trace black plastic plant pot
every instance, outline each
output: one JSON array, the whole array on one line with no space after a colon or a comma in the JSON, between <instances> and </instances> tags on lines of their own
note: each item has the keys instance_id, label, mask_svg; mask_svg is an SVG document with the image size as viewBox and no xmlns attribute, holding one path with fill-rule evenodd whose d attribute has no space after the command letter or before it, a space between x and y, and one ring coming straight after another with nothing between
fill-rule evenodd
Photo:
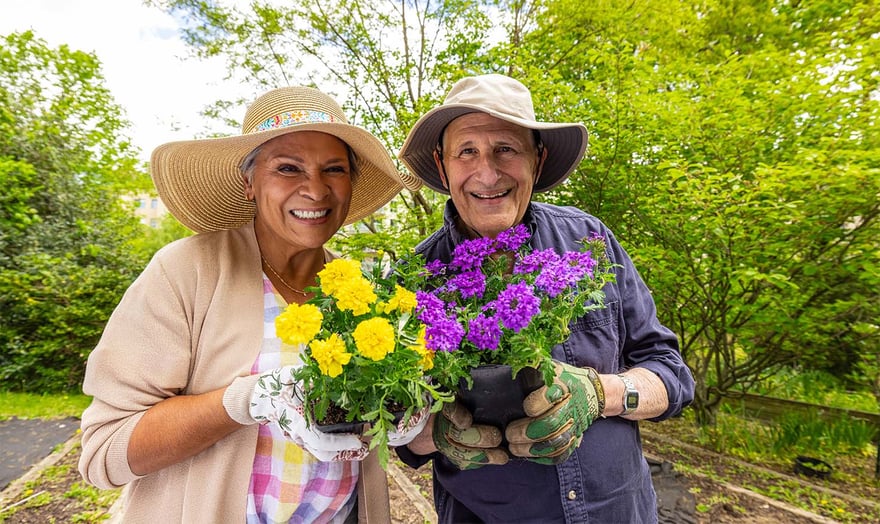
<instances>
[{"instance_id":1,"label":"black plastic plant pot","mask_svg":"<svg viewBox=\"0 0 880 524\"><path fill-rule=\"evenodd\" d=\"M461 382L457 394L458 399L472 412L474 423L492 425L504 429L509 422L525 417L523 409L523 401L528 394L544 385L542 375L535 368L523 368L513 379L511 367L506 365L486 365L470 370L474 388L468 389L463 378Z\"/></svg>"},{"instance_id":2,"label":"black plastic plant pot","mask_svg":"<svg viewBox=\"0 0 880 524\"><path fill-rule=\"evenodd\" d=\"M315 426L320 432L331 434L348 433L361 434L364 430L365 422L359 421L353 421L349 422L343 422L323 424L319 422ZM400 423L405 414L405 410L393 411L394 416L393 421L395 425Z\"/></svg>"},{"instance_id":3,"label":"black plastic plant pot","mask_svg":"<svg viewBox=\"0 0 880 524\"><path fill-rule=\"evenodd\" d=\"M805 456L796 456L794 467L794 472L805 476L823 479L829 478L833 470L832 466L826 462L817 458Z\"/></svg>"}]
</instances>

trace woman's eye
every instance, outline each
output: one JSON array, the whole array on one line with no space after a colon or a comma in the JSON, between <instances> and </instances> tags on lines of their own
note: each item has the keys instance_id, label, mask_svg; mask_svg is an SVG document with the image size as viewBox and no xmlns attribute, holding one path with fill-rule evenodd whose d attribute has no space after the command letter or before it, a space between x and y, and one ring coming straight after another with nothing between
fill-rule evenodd
<instances>
[{"instance_id":1,"label":"woman's eye","mask_svg":"<svg viewBox=\"0 0 880 524\"><path fill-rule=\"evenodd\" d=\"M299 167L294 165L284 164L278 167L278 171L283 174L290 175L299 173L301 171Z\"/></svg>"},{"instance_id":2,"label":"woman's eye","mask_svg":"<svg viewBox=\"0 0 880 524\"><path fill-rule=\"evenodd\" d=\"M348 169L344 166L338 165L336 166L330 166L325 169L325 172L329 174L341 175L348 174Z\"/></svg>"}]
</instances>

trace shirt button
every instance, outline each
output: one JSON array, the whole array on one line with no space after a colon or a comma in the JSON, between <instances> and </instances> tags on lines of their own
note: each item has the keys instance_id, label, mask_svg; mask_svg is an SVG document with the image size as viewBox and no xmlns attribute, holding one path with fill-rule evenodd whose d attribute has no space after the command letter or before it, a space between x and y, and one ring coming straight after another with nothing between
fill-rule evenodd
<instances>
[{"instance_id":1,"label":"shirt button","mask_svg":"<svg viewBox=\"0 0 880 524\"><path fill-rule=\"evenodd\" d=\"M572 490L570 491L569 491L567 496L569 500L575 500L577 497L576 491Z\"/></svg>"}]
</instances>

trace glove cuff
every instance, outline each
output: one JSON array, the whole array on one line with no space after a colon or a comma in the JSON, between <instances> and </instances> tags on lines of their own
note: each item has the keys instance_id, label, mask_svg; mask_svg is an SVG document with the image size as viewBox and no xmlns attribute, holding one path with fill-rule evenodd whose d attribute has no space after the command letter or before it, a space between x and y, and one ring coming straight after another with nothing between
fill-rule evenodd
<instances>
[{"instance_id":1,"label":"glove cuff","mask_svg":"<svg viewBox=\"0 0 880 524\"><path fill-rule=\"evenodd\" d=\"M606 402L604 388L597 372L594 368L588 367L583 369L587 370L588 377L592 384L596 392L598 408L598 415L603 416Z\"/></svg>"},{"instance_id":2,"label":"glove cuff","mask_svg":"<svg viewBox=\"0 0 880 524\"><path fill-rule=\"evenodd\" d=\"M243 425L251 425L257 423L250 413L250 403L254 388L261 376L256 374L234 379L232 383L228 386L223 395L222 404L228 415L232 419L236 422Z\"/></svg>"}]
</instances>

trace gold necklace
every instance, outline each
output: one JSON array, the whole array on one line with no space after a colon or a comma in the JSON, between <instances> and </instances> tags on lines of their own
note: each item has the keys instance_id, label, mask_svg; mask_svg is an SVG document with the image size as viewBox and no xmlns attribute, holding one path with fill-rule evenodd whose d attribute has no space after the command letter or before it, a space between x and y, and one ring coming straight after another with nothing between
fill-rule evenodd
<instances>
[{"instance_id":1,"label":"gold necklace","mask_svg":"<svg viewBox=\"0 0 880 524\"><path fill-rule=\"evenodd\" d=\"M307 297L309 295L306 291L298 289L290 285L273 267L263 255L261 252L261 258L273 275L277 277L283 285L292 291L302 295L303 297Z\"/></svg>"}]
</instances>

